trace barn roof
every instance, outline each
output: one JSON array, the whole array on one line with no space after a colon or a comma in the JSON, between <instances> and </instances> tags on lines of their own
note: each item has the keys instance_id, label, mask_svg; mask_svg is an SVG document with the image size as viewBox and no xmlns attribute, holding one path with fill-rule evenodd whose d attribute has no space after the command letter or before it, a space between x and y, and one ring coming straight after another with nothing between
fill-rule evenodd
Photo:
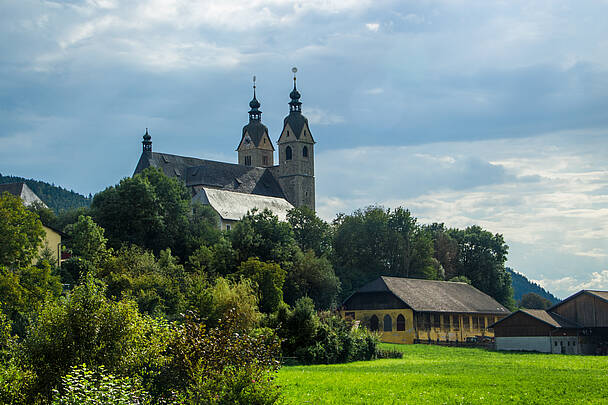
<instances>
[{"instance_id":1,"label":"barn roof","mask_svg":"<svg viewBox=\"0 0 608 405\"><path fill-rule=\"evenodd\" d=\"M585 294L589 294L608 302L608 291L592 290L582 290L570 296L558 303L554 305L548 309L550 311L573 299L574 299L580 295Z\"/></svg>"},{"instance_id":2,"label":"barn roof","mask_svg":"<svg viewBox=\"0 0 608 405\"><path fill-rule=\"evenodd\" d=\"M390 292L415 311L422 312L451 312L474 313L507 314L511 312L491 297L472 286L465 283L382 276L359 289L356 293L381 292Z\"/></svg>"},{"instance_id":3,"label":"barn roof","mask_svg":"<svg viewBox=\"0 0 608 405\"><path fill-rule=\"evenodd\" d=\"M286 221L288 211L294 208L289 202L282 198L269 197L252 194L247 194L224 190L203 187L199 193L194 197L194 201L198 200L205 204L209 204L224 220L239 220L250 211L254 209L262 210L268 209L282 221Z\"/></svg>"},{"instance_id":4,"label":"barn roof","mask_svg":"<svg viewBox=\"0 0 608 405\"><path fill-rule=\"evenodd\" d=\"M538 309L521 309L517 311L489 326L492 327L499 324L518 313L522 313L534 318L555 328L579 328L580 325L568 320L557 314L546 310Z\"/></svg>"}]
</instances>

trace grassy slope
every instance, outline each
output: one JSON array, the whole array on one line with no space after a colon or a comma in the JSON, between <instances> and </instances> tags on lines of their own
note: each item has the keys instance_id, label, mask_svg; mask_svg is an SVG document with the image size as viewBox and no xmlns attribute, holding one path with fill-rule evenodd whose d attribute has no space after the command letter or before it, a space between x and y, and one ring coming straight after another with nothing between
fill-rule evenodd
<instances>
[{"instance_id":1,"label":"grassy slope","mask_svg":"<svg viewBox=\"0 0 608 405\"><path fill-rule=\"evenodd\" d=\"M481 349L457 348L418 345L382 345L404 351L404 358L334 365L283 367L279 373L278 382L283 388L285 402L289 404L470 404L507 404L514 403L537 404L608 403L608 358L600 357L488 352Z\"/></svg>"}]
</instances>

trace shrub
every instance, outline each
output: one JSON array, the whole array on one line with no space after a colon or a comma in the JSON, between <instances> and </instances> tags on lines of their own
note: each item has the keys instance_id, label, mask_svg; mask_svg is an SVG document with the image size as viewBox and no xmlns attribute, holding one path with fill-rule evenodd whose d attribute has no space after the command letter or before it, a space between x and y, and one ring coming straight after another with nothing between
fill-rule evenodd
<instances>
[{"instance_id":1,"label":"shrub","mask_svg":"<svg viewBox=\"0 0 608 405\"><path fill-rule=\"evenodd\" d=\"M216 328L208 328L192 313L188 314L178 333L169 345L168 352L171 356L171 361L164 367L155 384L157 397L170 397L175 392L186 392L183 402L191 404L274 404L279 398L279 389L273 383L274 375L281 363L277 360L280 350L278 339L274 335L265 333L249 333L241 331L237 311L229 311Z\"/></svg>"},{"instance_id":2,"label":"shrub","mask_svg":"<svg viewBox=\"0 0 608 405\"><path fill-rule=\"evenodd\" d=\"M138 384L128 377L119 377L108 373L103 365L96 370L91 370L84 364L82 365L73 367L68 374L62 377L61 390L54 389L52 405L95 405L99 404L112 405L138 404L142 405L150 403L150 397Z\"/></svg>"}]
</instances>

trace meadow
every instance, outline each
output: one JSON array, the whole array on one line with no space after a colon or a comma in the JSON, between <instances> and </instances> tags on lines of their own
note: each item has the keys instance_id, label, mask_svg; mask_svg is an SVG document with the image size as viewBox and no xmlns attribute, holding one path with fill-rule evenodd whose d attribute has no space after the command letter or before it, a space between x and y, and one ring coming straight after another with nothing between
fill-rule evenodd
<instances>
[{"instance_id":1,"label":"meadow","mask_svg":"<svg viewBox=\"0 0 608 405\"><path fill-rule=\"evenodd\" d=\"M475 348L463 348L417 345L396 345L382 344L383 348L397 349L404 353L403 359L387 359L332 365L298 366L286 366L281 369L277 380L283 391L285 404L543 404L608 403L608 357L555 355L524 353L504 353Z\"/></svg>"}]
</instances>

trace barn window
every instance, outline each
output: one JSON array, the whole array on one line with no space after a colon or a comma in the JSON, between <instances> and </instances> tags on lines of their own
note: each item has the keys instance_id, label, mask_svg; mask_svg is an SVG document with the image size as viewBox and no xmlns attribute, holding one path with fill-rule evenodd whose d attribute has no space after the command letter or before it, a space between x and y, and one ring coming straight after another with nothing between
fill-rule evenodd
<instances>
[{"instance_id":1,"label":"barn window","mask_svg":"<svg viewBox=\"0 0 608 405\"><path fill-rule=\"evenodd\" d=\"M430 330L431 326L431 316L429 313L425 313L427 314L424 314L424 330Z\"/></svg>"},{"instance_id":2,"label":"barn window","mask_svg":"<svg viewBox=\"0 0 608 405\"><path fill-rule=\"evenodd\" d=\"M450 315L445 315L444 313L443 317L443 321L442 330L447 331L451 330L450 329Z\"/></svg>"},{"instance_id":3,"label":"barn window","mask_svg":"<svg viewBox=\"0 0 608 405\"><path fill-rule=\"evenodd\" d=\"M286 150L286 160L292 160L292 150L290 146L287 146L285 152Z\"/></svg>"},{"instance_id":4,"label":"barn window","mask_svg":"<svg viewBox=\"0 0 608 405\"><path fill-rule=\"evenodd\" d=\"M438 314L434 314L433 317L433 328L440 328L440 315Z\"/></svg>"},{"instance_id":5,"label":"barn window","mask_svg":"<svg viewBox=\"0 0 608 405\"><path fill-rule=\"evenodd\" d=\"M370 330L373 331L378 331L379 329L379 321L377 316L375 315L373 315L370 319Z\"/></svg>"},{"instance_id":6,"label":"barn window","mask_svg":"<svg viewBox=\"0 0 608 405\"><path fill-rule=\"evenodd\" d=\"M473 325L473 330L478 330L479 328L479 317L477 316L473 316L472 319Z\"/></svg>"},{"instance_id":7,"label":"barn window","mask_svg":"<svg viewBox=\"0 0 608 405\"><path fill-rule=\"evenodd\" d=\"M383 321L384 331L392 331L392 318L389 316L391 315L385 315Z\"/></svg>"},{"instance_id":8,"label":"barn window","mask_svg":"<svg viewBox=\"0 0 608 405\"><path fill-rule=\"evenodd\" d=\"M459 319L457 315L452 315L452 330L457 331L459 331Z\"/></svg>"},{"instance_id":9,"label":"barn window","mask_svg":"<svg viewBox=\"0 0 608 405\"><path fill-rule=\"evenodd\" d=\"M464 315L466 316L463 316L463 329L466 330L470 330L469 316L468 315Z\"/></svg>"},{"instance_id":10,"label":"barn window","mask_svg":"<svg viewBox=\"0 0 608 405\"><path fill-rule=\"evenodd\" d=\"M557 341L553 342L556 343L553 345L557 346L558 344L558 342Z\"/></svg>"},{"instance_id":11,"label":"barn window","mask_svg":"<svg viewBox=\"0 0 608 405\"><path fill-rule=\"evenodd\" d=\"M305 146L303 147L302 156L306 158L307 156L308 158L308 148Z\"/></svg>"},{"instance_id":12,"label":"barn window","mask_svg":"<svg viewBox=\"0 0 608 405\"><path fill-rule=\"evenodd\" d=\"M397 318L397 331L405 331L405 317L401 314L399 314Z\"/></svg>"}]
</instances>

